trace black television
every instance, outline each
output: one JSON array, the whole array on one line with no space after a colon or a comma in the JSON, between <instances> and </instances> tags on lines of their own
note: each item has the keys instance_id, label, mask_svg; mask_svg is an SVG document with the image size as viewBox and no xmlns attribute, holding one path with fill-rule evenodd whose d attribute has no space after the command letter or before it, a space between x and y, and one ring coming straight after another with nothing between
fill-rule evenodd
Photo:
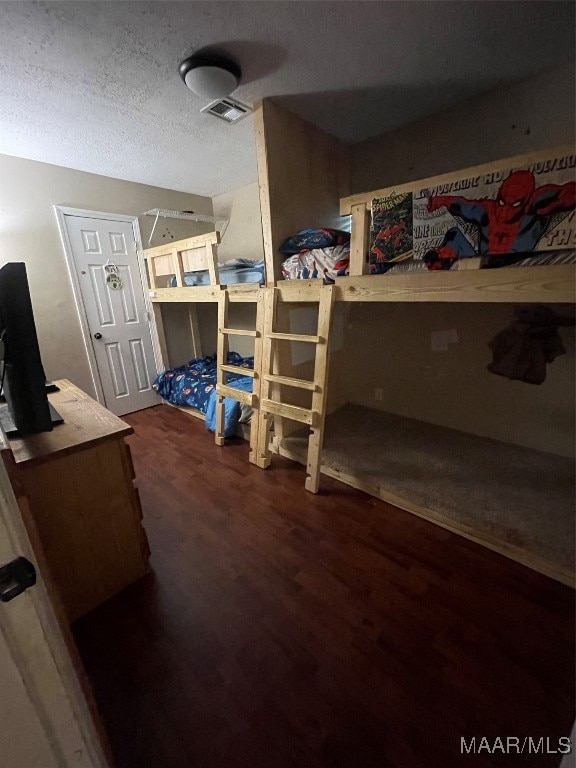
<instances>
[{"instance_id":1,"label":"black television","mask_svg":"<svg viewBox=\"0 0 576 768\"><path fill-rule=\"evenodd\" d=\"M61 418L48 402L45 374L39 348L25 264L21 263L7 263L0 270L0 351L3 361L0 365L1 391L7 405L0 406L0 420L6 434L23 436L52 430L53 424L62 422Z\"/></svg>"}]
</instances>

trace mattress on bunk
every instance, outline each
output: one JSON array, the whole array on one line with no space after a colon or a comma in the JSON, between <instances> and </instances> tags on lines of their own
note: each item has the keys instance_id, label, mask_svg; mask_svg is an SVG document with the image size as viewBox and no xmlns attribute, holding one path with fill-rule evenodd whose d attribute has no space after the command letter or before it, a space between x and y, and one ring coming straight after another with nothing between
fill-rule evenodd
<instances>
[{"instance_id":1,"label":"mattress on bunk","mask_svg":"<svg viewBox=\"0 0 576 768\"><path fill-rule=\"evenodd\" d=\"M216 400L216 376L217 370L216 355L193 359L181 367L167 370L158 376L153 385L154 389L168 402L175 405L192 407L206 415L206 427L214 432L215 426ZM233 434L237 423L243 415L238 402L231 398L224 398L225 414L225 437ZM252 377L235 374L227 374L227 385L243 391L252 392ZM252 369L254 362L253 356L244 358L235 352L228 352L226 364Z\"/></svg>"},{"instance_id":2,"label":"mattress on bunk","mask_svg":"<svg viewBox=\"0 0 576 768\"><path fill-rule=\"evenodd\" d=\"M288 258L282 263L282 275L286 280L323 278L328 283L334 283L336 276L348 275L350 253L349 244L320 248L303 251Z\"/></svg>"},{"instance_id":3,"label":"mattress on bunk","mask_svg":"<svg viewBox=\"0 0 576 768\"><path fill-rule=\"evenodd\" d=\"M233 259L218 266L219 279L220 285L226 285L247 283L264 284L264 260ZM184 286L205 286L211 284L210 277L208 270L200 270L202 271L188 272L184 273ZM168 287L176 287L176 278L174 276L169 280Z\"/></svg>"}]
</instances>

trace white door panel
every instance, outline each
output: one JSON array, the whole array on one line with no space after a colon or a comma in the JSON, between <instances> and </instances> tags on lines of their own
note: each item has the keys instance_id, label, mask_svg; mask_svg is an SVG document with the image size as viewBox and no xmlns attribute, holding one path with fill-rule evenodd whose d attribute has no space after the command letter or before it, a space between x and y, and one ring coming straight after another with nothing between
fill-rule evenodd
<instances>
[{"instance_id":1,"label":"white door panel","mask_svg":"<svg viewBox=\"0 0 576 768\"><path fill-rule=\"evenodd\" d=\"M144 291L139 272L132 224L128 222L78 216L66 214L64 218L72 250L73 262L79 284L105 400L106 407L118 416L156 404L160 401L151 386L156 374L150 328L144 301ZM122 282L121 287L115 290L107 281L106 266L116 266Z\"/></svg>"}]
</instances>

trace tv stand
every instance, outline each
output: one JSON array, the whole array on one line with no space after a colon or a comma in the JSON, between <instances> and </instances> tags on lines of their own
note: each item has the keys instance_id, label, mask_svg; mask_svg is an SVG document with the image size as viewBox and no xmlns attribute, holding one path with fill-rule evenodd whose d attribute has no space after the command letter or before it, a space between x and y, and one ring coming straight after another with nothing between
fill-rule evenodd
<instances>
[{"instance_id":1,"label":"tv stand","mask_svg":"<svg viewBox=\"0 0 576 768\"><path fill-rule=\"evenodd\" d=\"M10 439L0 436L0 448L32 545L54 601L60 604L65 621L72 622L148 572L149 552L129 448L124 439L134 430L68 381L57 381L59 390L47 396L65 421L50 432Z\"/></svg>"}]
</instances>

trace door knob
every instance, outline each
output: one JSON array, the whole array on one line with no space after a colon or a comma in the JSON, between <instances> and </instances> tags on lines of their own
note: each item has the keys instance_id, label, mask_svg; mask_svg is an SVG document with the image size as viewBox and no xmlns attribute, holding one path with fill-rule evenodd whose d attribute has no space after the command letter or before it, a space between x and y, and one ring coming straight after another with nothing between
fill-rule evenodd
<instances>
[{"instance_id":1,"label":"door knob","mask_svg":"<svg viewBox=\"0 0 576 768\"><path fill-rule=\"evenodd\" d=\"M94 338L98 340L102 339L102 334L98 332L94 334Z\"/></svg>"},{"instance_id":2,"label":"door knob","mask_svg":"<svg viewBox=\"0 0 576 768\"><path fill-rule=\"evenodd\" d=\"M19 557L5 564L0 567L0 602L8 602L32 586L36 583L36 572L33 564L24 557Z\"/></svg>"}]
</instances>

